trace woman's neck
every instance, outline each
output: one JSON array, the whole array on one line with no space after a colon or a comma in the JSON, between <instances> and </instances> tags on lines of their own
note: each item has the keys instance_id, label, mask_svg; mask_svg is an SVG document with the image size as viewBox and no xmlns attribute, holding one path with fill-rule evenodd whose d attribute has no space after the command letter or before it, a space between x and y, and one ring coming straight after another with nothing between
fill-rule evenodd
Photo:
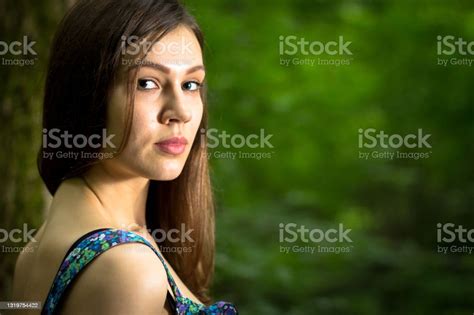
<instances>
[{"instance_id":1,"label":"woman's neck","mask_svg":"<svg viewBox=\"0 0 474 315\"><path fill-rule=\"evenodd\" d=\"M133 230L137 230L145 228L146 224L146 218L145 214L149 180L145 178L120 175L110 172L99 164L94 166L88 171L80 177L67 180L62 183L53 201L60 205L59 208L65 208L69 209L77 207L82 209L86 209L86 214L93 221L102 221L98 224L106 224L111 227Z\"/></svg>"}]
</instances>

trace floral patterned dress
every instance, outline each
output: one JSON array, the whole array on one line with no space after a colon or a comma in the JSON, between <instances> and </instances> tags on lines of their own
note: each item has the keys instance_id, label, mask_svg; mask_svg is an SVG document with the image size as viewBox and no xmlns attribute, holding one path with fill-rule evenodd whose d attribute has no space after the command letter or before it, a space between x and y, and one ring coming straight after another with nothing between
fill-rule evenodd
<instances>
[{"instance_id":1,"label":"floral patterned dress","mask_svg":"<svg viewBox=\"0 0 474 315\"><path fill-rule=\"evenodd\" d=\"M146 239L135 233L124 230L109 228L103 228L89 232L76 241L69 250L61 264L48 295L42 310L41 314L55 314L59 313L62 300L61 299L74 280L85 267L101 254L111 248L118 245L128 243L141 243L146 245L151 248L161 261L166 271L168 281L173 291L174 297L168 292L167 296L167 300L174 314L183 315L201 314L212 315L230 315L239 314L236 308L233 304L226 302L218 302L208 306L195 302L190 299L183 296L177 286L162 256Z\"/></svg>"}]
</instances>

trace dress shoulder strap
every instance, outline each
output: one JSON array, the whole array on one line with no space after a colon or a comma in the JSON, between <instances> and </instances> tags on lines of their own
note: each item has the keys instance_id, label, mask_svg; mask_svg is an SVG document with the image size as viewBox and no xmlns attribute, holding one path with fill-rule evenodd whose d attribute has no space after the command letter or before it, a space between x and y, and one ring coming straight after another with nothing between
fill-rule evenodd
<instances>
[{"instance_id":1,"label":"dress shoulder strap","mask_svg":"<svg viewBox=\"0 0 474 315\"><path fill-rule=\"evenodd\" d=\"M60 266L44 304L41 314L55 314L63 296L73 281L85 267L101 254L109 249L122 244L129 243L141 243L146 245L152 249L158 257L166 270L168 281L176 298L182 296L162 256L148 241L138 234L125 230L110 228L102 228L90 232L84 235L75 242L70 248Z\"/></svg>"}]
</instances>

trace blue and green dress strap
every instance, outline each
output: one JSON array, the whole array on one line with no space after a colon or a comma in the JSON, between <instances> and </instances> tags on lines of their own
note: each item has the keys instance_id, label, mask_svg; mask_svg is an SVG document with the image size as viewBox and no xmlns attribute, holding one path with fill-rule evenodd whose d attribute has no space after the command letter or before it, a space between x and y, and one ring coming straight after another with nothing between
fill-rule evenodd
<instances>
[{"instance_id":1,"label":"blue and green dress strap","mask_svg":"<svg viewBox=\"0 0 474 315\"><path fill-rule=\"evenodd\" d=\"M72 282L85 267L101 254L107 250L121 244L130 243L141 243L146 245L152 249L161 261L166 271L169 283L176 298L182 297L181 293L176 284L162 256L148 241L138 234L124 230L109 228L102 228L90 232L83 236L72 245L61 264L52 285L43 307L42 314L54 314L57 310L62 298Z\"/></svg>"}]
</instances>

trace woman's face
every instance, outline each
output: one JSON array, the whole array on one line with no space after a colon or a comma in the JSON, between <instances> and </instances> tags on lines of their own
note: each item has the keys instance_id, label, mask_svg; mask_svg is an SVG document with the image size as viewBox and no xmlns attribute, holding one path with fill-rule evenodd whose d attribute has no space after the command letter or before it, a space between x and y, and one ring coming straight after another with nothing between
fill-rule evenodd
<instances>
[{"instance_id":1,"label":"woman's face","mask_svg":"<svg viewBox=\"0 0 474 315\"><path fill-rule=\"evenodd\" d=\"M166 35L158 42L153 45L138 71L135 95L132 125L128 141L122 153L112 159L102 161L110 171L123 173L130 176L138 176L155 180L171 180L179 176L184 166L201 121L203 112L203 103L199 92L205 76L200 45L192 31L185 27L179 27ZM108 105L108 134L115 134L114 142L118 148L123 136L126 118L127 98L127 80L123 80L112 89Z\"/></svg>"}]
</instances>

